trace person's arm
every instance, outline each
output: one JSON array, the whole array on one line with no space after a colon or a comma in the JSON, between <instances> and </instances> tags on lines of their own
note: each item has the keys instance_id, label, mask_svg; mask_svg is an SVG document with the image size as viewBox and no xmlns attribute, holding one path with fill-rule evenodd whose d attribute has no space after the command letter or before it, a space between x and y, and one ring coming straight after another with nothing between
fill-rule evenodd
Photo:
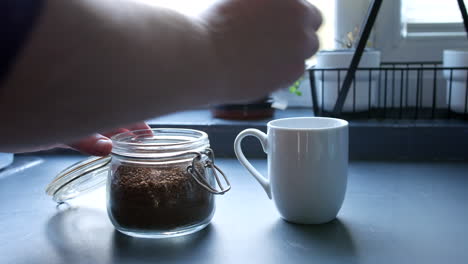
<instances>
[{"instance_id":1,"label":"person's arm","mask_svg":"<svg viewBox=\"0 0 468 264\"><path fill-rule=\"evenodd\" d=\"M256 0L231 0L210 11L200 20L189 18L173 11L124 0L47 0L37 24L7 77L0 85L0 151L8 151L43 144L69 142L86 135L174 111L214 102L222 102L260 96L281 86L299 76L303 60L317 50L315 31L320 23L318 12L302 1ZM281 14L288 18L286 23Z\"/></svg>"},{"instance_id":2,"label":"person's arm","mask_svg":"<svg viewBox=\"0 0 468 264\"><path fill-rule=\"evenodd\" d=\"M26 147L39 142L45 144L66 142L94 132L99 128L105 130L175 110L181 106L207 103L206 94L197 92L205 86L217 86L216 78L211 75L214 71L214 59L209 51L208 34L202 26L175 12L151 7L130 1L112 0L49 0L44 7L38 22L22 52L1 87L0 96L0 144L3 150Z\"/></svg>"},{"instance_id":3,"label":"person's arm","mask_svg":"<svg viewBox=\"0 0 468 264\"><path fill-rule=\"evenodd\" d=\"M0 84L8 73L12 64L26 41L42 9L44 1L42 0L1 0L0 3L0 77Z\"/></svg>"}]
</instances>

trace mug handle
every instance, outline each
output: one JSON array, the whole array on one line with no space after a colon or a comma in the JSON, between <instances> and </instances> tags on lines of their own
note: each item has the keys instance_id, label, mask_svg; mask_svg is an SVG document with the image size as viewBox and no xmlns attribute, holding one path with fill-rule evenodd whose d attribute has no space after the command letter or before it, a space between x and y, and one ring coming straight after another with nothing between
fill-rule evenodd
<instances>
[{"instance_id":1,"label":"mug handle","mask_svg":"<svg viewBox=\"0 0 468 264\"><path fill-rule=\"evenodd\" d=\"M257 138L260 142L265 153L269 152L268 151L268 138L266 134L261 131L257 129L247 129L239 133L234 142L234 150L237 157L239 161L252 175L260 184L263 188L270 199L272 199L270 181L256 170L246 158L243 152L241 147L241 143L244 138L248 136L253 136Z\"/></svg>"}]
</instances>

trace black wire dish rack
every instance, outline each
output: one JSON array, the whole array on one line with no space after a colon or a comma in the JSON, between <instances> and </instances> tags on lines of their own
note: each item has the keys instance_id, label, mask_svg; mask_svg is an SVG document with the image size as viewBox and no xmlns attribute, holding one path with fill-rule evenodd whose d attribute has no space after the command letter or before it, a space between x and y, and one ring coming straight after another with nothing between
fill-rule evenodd
<instances>
[{"instance_id":1,"label":"black wire dish rack","mask_svg":"<svg viewBox=\"0 0 468 264\"><path fill-rule=\"evenodd\" d=\"M348 68L339 68L323 69L313 68L309 69L312 92L314 115L355 118L412 119L460 119L467 120L468 78L468 67L445 68L438 62L411 62L383 63L377 68L358 68L372 29L384 0L372 0L365 18L355 52ZM468 37L468 12L463 0L457 0L462 17L465 30Z\"/></svg>"},{"instance_id":2,"label":"black wire dish rack","mask_svg":"<svg viewBox=\"0 0 468 264\"><path fill-rule=\"evenodd\" d=\"M392 62L383 64L376 68L357 68L352 77L352 82L345 100L338 116L334 110L343 85L344 78L350 68L308 68L311 87L312 100L315 116L331 116L352 119L457 119L468 120L468 67L443 67L442 62Z\"/></svg>"}]
</instances>

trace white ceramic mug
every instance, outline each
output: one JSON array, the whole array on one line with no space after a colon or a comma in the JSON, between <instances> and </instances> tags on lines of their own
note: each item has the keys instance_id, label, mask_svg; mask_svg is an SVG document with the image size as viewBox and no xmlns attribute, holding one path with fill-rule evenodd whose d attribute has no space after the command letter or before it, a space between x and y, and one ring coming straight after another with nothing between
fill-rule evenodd
<instances>
[{"instance_id":1,"label":"white ceramic mug","mask_svg":"<svg viewBox=\"0 0 468 264\"><path fill-rule=\"evenodd\" d=\"M280 214L287 221L303 224L316 224L325 223L335 219L342 205L344 199L347 183L348 153L348 122L340 119L316 117L299 117L274 120L268 123L266 134L256 129L247 129L241 132L237 137L234 144L234 150L239 161L255 178L262 186L270 199L273 199ZM261 175L246 158L242 151L241 142L247 136L253 136L259 139L268 158L268 178Z\"/></svg>"}]
</instances>

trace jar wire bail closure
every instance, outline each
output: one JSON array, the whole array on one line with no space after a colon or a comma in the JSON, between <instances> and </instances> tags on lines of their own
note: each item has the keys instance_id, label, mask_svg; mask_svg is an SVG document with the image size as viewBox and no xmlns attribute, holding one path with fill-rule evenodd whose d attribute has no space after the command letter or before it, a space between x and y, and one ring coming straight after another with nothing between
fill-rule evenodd
<instances>
[{"instance_id":1,"label":"jar wire bail closure","mask_svg":"<svg viewBox=\"0 0 468 264\"><path fill-rule=\"evenodd\" d=\"M208 148L203 152L190 152L185 154L194 154L195 156L192 161L192 165L187 167L187 171L199 185L206 189L209 192L213 194L222 195L229 191L231 189L231 185L228 179L224 173L219 167L214 164L214 153L212 149ZM204 162L203 167L211 169L212 172L218 186L219 186L220 190L216 189L216 187L212 187L207 180L203 175L203 174L198 171L195 165L196 162L200 162L202 159L202 155L206 155L209 159ZM226 184L226 189L223 185L217 172L221 174Z\"/></svg>"}]
</instances>

